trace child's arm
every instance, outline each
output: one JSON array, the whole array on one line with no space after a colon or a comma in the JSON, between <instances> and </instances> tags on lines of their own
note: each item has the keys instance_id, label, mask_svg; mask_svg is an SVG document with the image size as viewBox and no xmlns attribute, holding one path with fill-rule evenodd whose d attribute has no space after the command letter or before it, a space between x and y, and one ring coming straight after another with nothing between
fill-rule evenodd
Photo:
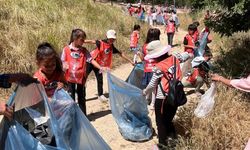
<instances>
[{"instance_id":1,"label":"child's arm","mask_svg":"<svg viewBox=\"0 0 250 150\"><path fill-rule=\"evenodd\" d=\"M119 54L122 58L126 60L133 65L135 65L133 61L128 58L123 52L120 52Z\"/></svg>"},{"instance_id":2,"label":"child's arm","mask_svg":"<svg viewBox=\"0 0 250 150\"><path fill-rule=\"evenodd\" d=\"M101 70L101 72L109 70L110 69L106 67L102 67L93 59L92 58L91 63L92 65L100 70Z\"/></svg>"},{"instance_id":3,"label":"child's arm","mask_svg":"<svg viewBox=\"0 0 250 150\"><path fill-rule=\"evenodd\" d=\"M85 40L84 43L91 44L96 44L96 41L94 40Z\"/></svg>"},{"instance_id":4,"label":"child's arm","mask_svg":"<svg viewBox=\"0 0 250 150\"><path fill-rule=\"evenodd\" d=\"M185 49L186 48L196 49L198 47L189 45L184 45Z\"/></svg>"}]
</instances>

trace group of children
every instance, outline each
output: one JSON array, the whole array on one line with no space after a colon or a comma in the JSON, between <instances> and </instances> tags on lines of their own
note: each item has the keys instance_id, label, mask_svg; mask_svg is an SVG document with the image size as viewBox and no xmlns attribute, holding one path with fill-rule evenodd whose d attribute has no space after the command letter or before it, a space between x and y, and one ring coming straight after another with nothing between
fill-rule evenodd
<instances>
[{"instance_id":1,"label":"group of children","mask_svg":"<svg viewBox=\"0 0 250 150\"><path fill-rule=\"evenodd\" d=\"M133 64L133 62L127 58L124 54L116 49L113 44L116 39L116 32L113 30L109 30L106 35L107 38L103 40L86 40L86 34L83 30L79 29L74 29L71 34L70 39L69 45L65 46L62 53L61 58L59 56L56 52L52 45L48 43L43 43L39 45L37 49L36 56L37 64L39 68L34 75L44 86L48 97L52 97L54 92L56 89L65 88L67 89L73 99L75 100L75 94L77 94L77 99L79 106L86 116L86 91L85 86L88 74L93 70L96 76L98 85L98 95L100 100L104 101L107 99L103 94L103 77L102 73L110 69L112 62L112 54L116 53ZM90 53L83 45L85 43L91 43L96 44L96 49Z\"/></svg>"}]
</instances>

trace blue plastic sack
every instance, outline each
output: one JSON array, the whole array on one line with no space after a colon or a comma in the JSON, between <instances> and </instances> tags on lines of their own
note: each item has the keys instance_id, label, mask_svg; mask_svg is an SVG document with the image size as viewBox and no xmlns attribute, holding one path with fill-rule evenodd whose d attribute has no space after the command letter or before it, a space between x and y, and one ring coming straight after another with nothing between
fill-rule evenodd
<instances>
[{"instance_id":1,"label":"blue plastic sack","mask_svg":"<svg viewBox=\"0 0 250 150\"><path fill-rule=\"evenodd\" d=\"M199 41L199 46L197 50L195 50L195 57L202 56L203 56L204 52L205 52L205 48L207 44L207 41L209 33L205 31L200 34L203 36L200 36Z\"/></svg>"},{"instance_id":2,"label":"blue plastic sack","mask_svg":"<svg viewBox=\"0 0 250 150\"><path fill-rule=\"evenodd\" d=\"M127 83L128 81L128 83L137 87L141 89L143 89L146 87L142 85L142 81L144 73L144 64L142 63L137 63L134 67L129 76L126 80Z\"/></svg>"},{"instance_id":3,"label":"blue plastic sack","mask_svg":"<svg viewBox=\"0 0 250 150\"><path fill-rule=\"evenodd\" d=\"M117 78L109 73L107 75L108 80L109 94L110 104L112 112L113 115L119 128L120 133L121 133L124 138L124 139L134 141L142 141L149 140L152 136L153 130L152 132L152 127L150 118L148 116L147 102L146 102L145 98L142 94L142 90Z\"/></svg>"},{"instance_id":4,"label":"blue plastic sack","mask_svg":"<svg viewBox=\"0 0 250 150\"><path fill-rule=\"evenodd\" d=\"M15 104L16 109L14 115L15 117L13 121L8 121L7 119L3 119L1 123L0 129L1 129L0 135L1 149L12 150L71 150L110 150L110 148L101 137L87 119L78 106L71 98L66 91L62 90L56 91L51 101L48 101L46 94L42 85L33 83L27 87L23 87L19 86L15 91L9 101L9 105ZM52 132L56 142L56 146L52 146L46 145L42 143L32 135L27 129L26 125L30 126L34 128L38 125L42 124L46 118L48 118L49 126Z\"/></svg>"}]
</instances>

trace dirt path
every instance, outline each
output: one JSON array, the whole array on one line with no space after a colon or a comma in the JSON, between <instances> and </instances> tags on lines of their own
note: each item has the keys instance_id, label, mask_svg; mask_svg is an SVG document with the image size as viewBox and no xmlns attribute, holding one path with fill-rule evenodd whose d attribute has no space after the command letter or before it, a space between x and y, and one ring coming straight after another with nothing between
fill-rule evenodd
<instances>
[{"instance_id":1,"label":"dirt path","mask_svg":"<svg viewBox=\"0 0 250 150\"><path fill-rule=\"evenodd\" d=\"M87 112L88 116L91 121L92 124L103 138L110 146L113 150L148 150L152 149L153 145L157 143L157 137L155 136L150 140L146 142L131 142L123 139L118 129L118 127L111 113L109 106L109 104L101 103L97 98L97 87L96 80L91 79L87 83ZM129 64L125 64L112 71L112 74L124 80L127 78L133 67L133 66ZM181 30L178 31L180 32L176 32L174 39L174 44L178 44L173 49L173 51L179 51L184 49L180 46L186 33L185 31ZM108 93L108 88L107 79L106 75L104 75L104 93ZM153 128L156 129L154 113L151 110L149 115L151 119L153 124ZM166 34L162 34L161 37L161 41L163 44L167 44L167 38ZM158 27L160 28L162 33L163 33L163 27Z\"/></svg>"}]
</instances>

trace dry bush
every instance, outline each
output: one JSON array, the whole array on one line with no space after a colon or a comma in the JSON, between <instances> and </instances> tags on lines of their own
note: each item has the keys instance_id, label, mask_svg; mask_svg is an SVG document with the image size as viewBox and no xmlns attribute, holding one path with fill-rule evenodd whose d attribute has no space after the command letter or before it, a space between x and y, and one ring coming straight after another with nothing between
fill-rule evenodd
<instances>
[{"instance_id":1,"label":"dry bush","mask_svg":"<svg viewBox=\"0 0 250 150\"><path fill-rule=\"evenodd\" d=\"M179 108L178 115L175 122L179 136L180 134L179 142L176 149L184 150L216 150L231 149L233 150L244 149L247 142L250 137L250 94L239 91L221 84L218 84L218 88L215 100L215 104L214 108L208 117L200 119L194 116L194 110L197 106L199 98L189 97L189 103L183 107ZM250 74L250 64L249 66L250 59L250 31L246 32L239 32L230 37L221 37L216 33L212 32L213 41L210 45L212 49L212 53L215 55L213 62L214 66L215 66L213 71L223 75L229 78L242 77ZM184 14L183 17L186 24L184 27L194 20L184 18L190 18L189 16ZM197 15L202 17L202 15Z\"/></svg>"},{"instance_id":2,"label":"dry bush","mask_svg":"<svg viewBox=\"0 0 250 150\"><path fill-rule=\"evenodd\" d=\"M247 102L245 97L240 92L230 88L223 86L219 85L218 90L215 101L216 101L214 108L208 117L202 119L195 117L193 112L196 106L196 103L194 103L181 109L178 114L179 118L176 120L177 124L181 124L186 130L184 136L182 132L182 134L180 138L180 142L177 149L208 150L221 149L243 149L245 146L250 135L250 114L249 110L250 108L249 101Z\"/></svg>"}]
</instances>

